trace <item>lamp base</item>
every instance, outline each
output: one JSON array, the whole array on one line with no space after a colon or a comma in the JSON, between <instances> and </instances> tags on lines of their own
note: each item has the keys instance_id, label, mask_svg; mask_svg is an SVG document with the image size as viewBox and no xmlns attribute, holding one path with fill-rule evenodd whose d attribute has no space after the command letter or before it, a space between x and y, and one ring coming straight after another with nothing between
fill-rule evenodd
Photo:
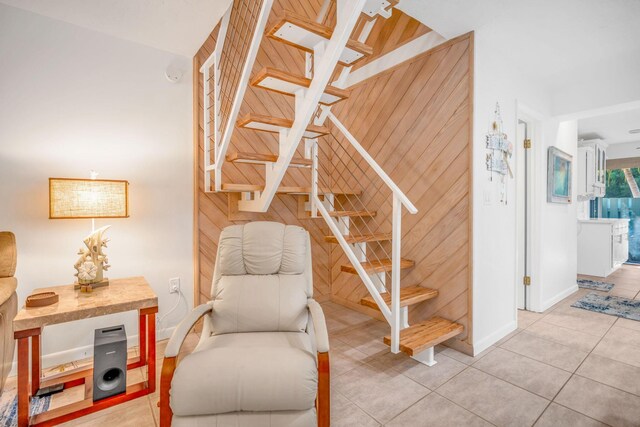
<instances>
[{"instance_id":1,"label":"lamp base","mask_svg":"<svg viewBox=\"0 0 640 427\"><path fill-rule=\"evenodd\" d=\"M75 283L74 286L74 290L80 290L83 292L91 292L93 289L101 287L108 286L109 284L109 279L105 277L102 281L94 283L85 284Z\"/></svg>"}]
</instances>

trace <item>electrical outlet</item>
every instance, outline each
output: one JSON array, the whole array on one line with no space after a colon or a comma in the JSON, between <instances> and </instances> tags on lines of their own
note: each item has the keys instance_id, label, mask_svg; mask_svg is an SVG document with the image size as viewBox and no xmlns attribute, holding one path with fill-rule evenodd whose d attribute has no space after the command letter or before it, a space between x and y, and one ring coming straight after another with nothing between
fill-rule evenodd
<instances>
[{"instance_id":1,"label":"electrical outlet","mask_svg":"<svg viewBox=\"0 0 640 427\"><path fill-rule=\"evenodd\" d=\"M169 284L169 293L178 293L180 290L180 279L181 278L178 277L170 279Z\"/></svg>"}]
</instances>

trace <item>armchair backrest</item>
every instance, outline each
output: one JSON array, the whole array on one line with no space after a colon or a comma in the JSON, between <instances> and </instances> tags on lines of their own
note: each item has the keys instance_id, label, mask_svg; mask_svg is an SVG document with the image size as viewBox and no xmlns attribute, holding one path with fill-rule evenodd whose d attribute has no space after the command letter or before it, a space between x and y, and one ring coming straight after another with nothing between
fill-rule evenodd
<instances>
[{"instance_id":1,"label":"armchair backrest","mask_svg":"<svg viewBox=\"0 0 640 427\"><path fill-rule=\"evenodd\" d=\"M307 299L311 297L313 292L311 254L309 234L304 228L272 222L252 222L245 224L226 227L221 233L217 252L211 295L213 301L212 328L214 334L245 332L280 331L304 331L307 323Z\"/></svg>"},{"instance_id":2,"label":"armchair backrest","mask_svg":"<svg viewBox=\"0 0 640 427\"><path fill-rule=\"evenodd\" d=\"M0 232L0 278L12 277L15 275L17 254L16 251L16 244L15 235L10 232Z\"/></svg>"}]
</instances>

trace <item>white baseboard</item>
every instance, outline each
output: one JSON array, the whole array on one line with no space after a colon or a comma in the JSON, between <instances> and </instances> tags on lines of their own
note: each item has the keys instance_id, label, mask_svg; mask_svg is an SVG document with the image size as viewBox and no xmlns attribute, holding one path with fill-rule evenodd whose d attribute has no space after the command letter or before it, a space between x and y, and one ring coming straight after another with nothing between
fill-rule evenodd
<instances>
[{"instance_id":1,"label":"white baseboard","mask_svg":"<svg viewBox=\"0 0 640 427\"><path fill-rule=\"evenodd\" d=\"M475 356L485 350L509 334L517 329L517 321L513 319L513 321L505 325L498 330L488 336L473 344L473 352Z\"/></svg>"},{"instance_id":2,"label":"white baseboard","mask_svg":"<svg viewBox=\"0 0 640 427\"><path fill-rule=\"evenodd\" d=\"M576 283L575 285L561 292L555 296L547 300L542 303L540 308L540 312L543 312L570 295L578 291L579 288Z\"/></svg>"},{"instance_id":3,"label":"white baseboard","mask_svg":"<svg viewBox=\"0 0 640 427\"><path fill-rule=\"evenodd\" d=\"M93 356L93 345L87 345L57 352L42 355L42 368L47 368L87 358ZM176 326L174 326L167 328L156 330L156 341L159 341L170 338ZM127 337L128 343L128 348L138 346L138 334ZM17 362L15 356L9 376L15 376L17 373Z\"/></svg>"}]
</instances>

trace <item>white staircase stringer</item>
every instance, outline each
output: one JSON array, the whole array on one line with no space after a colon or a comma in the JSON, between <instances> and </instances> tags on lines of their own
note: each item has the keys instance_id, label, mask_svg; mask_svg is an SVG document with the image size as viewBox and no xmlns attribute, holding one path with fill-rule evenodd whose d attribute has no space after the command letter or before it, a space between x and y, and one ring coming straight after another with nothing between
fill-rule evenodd
<instances>
[{"instance_id":1,"label":"white staircase stringer","mask_svg":"<svg viewBox=\"0 0 640 427\"><path fill-rule=\"evenodd\" d=\"M384 301L378 290L368 274L362 266L360 260L353 250L353 249L345 239L341 229L338 226L319 199L318 199L316 204L319 212L331 230L350 262L357 272L369 292L378 306L386 321L390 324L392 323L392 314L389 308Z\"/></svg>"},{"instance_id":2,"label":"white staircase stringer","mask_svg":"<svg viewBox=\"0 0 640 427\"><path fill-rule=\"evenodd\" d=\"M266 212L270 205L293 157L297 147L303 136L307 126L313 117L323 93L337 65L338 61L357 22L366 0L338 0L336 5L337 11L337 23L332 36L328 43L324 42L318 44L314 50L314 76L309 87L305 92L303 98L296 105L295 119L293 125L288 132L286 138L280 138L280 155L270 171L266 175L266 185L259 199L251 201L239 201L239 210L259 212Z\"/></svg>"}]
</instances>

